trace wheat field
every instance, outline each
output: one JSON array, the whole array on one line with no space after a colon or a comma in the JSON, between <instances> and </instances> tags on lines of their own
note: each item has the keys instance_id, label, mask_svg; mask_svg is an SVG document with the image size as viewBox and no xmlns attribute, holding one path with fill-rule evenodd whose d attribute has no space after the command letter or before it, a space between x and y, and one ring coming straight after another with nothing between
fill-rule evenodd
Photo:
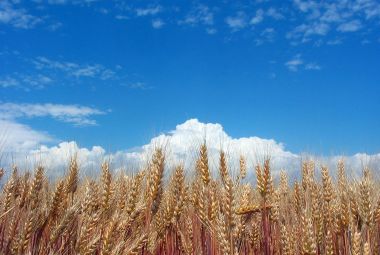
<instances>
[{"instance_id":1,"label":"wheat field","mask_svg":"<svg viewBox=\"0 0 380 255\"><path fill-rule=\"evenodd\" d=\"M380 215L379 184L372 176L370 169L362 169L362 178L354 179L346 176L344 161L337 162L337 168L316 167L313 161L303 161L298 180L289 182L286 172L282 170L278 182L274 182L269 158L251 169L244 158L240 157L240 167L233 176L225 153L220 152L218 175L212 175L209 165L206 145L201 145L193 175L185 175L186 169L180 165L171 169L166 168L165 153L157 147L146 167L136 174L112 174L109 163L105 161L100 167L100 178L79 178L80 170L75 156L71 159L66 176L58 180L48 181L42 166L36 168L33 175L27 172L18 170L16 166L9 170L8 179L2 181L0 224L0 254L187 254L221 254L225 255L246 254L271 254L292 255L330 254L356 255L380 254ZM254 184L245 180L248 171L253 171L256 178ZM1 169L0 175L4 176L5 169ZM171 176L167 181L164 175Z\"/></svg>"}]
</instances>

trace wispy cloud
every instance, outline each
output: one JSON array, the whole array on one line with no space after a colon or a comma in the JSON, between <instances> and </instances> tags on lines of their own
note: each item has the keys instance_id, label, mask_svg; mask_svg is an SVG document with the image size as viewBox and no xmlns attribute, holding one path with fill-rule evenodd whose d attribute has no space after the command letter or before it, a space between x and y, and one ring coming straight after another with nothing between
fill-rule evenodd
<instances>
[{"instance_id":1,"label":"wispy cloud","mask_svg":"<svg viewBox=\"0 0 380 255\"><path fill-rule=\"evenodd\" d=\"M44 22L45 28L54 31L64 25L63 21L51 20L51 14L40 14L49 8L48 4L61 5L70 4L85 7L91 7L97 12L103 10L112 15L119 20L142 18L150 19L149 25L157 29L174 24L182 26L203 26L207 34L223 33L226 29L233 32L245 29L256 36L261 26L266 27L274 27L279 34L278 38L285 36L292 45L309 42L314 43L321 39L324 43L332 38L320 39L330 34L360 31L380 21L380 2L376 0L353 0L335 1L295 0L278 4L276 2L256 1L255 5L235 5L228 2L218 4L199 1L191 4L175 6L155 3L142 5L134 2L112 1L104 8L103 1L95 0L32 0L39 8L38 15L34 14L37 8L25 8L21 1L9 0L2 0L0 4L0 23L26 29L35 27L39 23ZM280 29L273 23L281 19L281 23L285 25ZM222 22L226 26L219 26Z\"/></svg>"},{"instance_id":2,"label":"wispy cloud","mask_svg":"<svg viewBox=\"0 0 380 255\"><path fill-rule=\"evenodd\" d=\"M87 87L95 85L120 86L124 86L126 82L132 83L143 80L138 74L131 74L120 65L108 66L96 63L84 63L77 61L68 61L61 58L57 59L41 56L32 58L22 57L18 57L14 54L5 52L3 56L0 53L0 57L7 58L12 54L15 65L19 67L5 74L0 74L0 89L32 91L30 90L43 89L53 86L64 86L83 85Z\"/></svg>"},{"instance_id":3,"label":"wispy cloud","mask_svg":"<svg viewBox=\"0 0 380 255\"><path fill-rule=\"evenodd\" d=\"M354 32L360 30L362 26L361 22L358 20L353 20L348 22L340 24L337 29L338 31L343 32Z\"/></svg>"},{"instance_id":4,"label":"wispy cloud","mask_svg":"<svg viewBox=\"0 0 380 255\"><path fill-rule=\"evenodd\" d=\"M127 20L130 18L128 16L124 15L117 15L114 17L118 20Z\"/></svg>"},{"instance_id":5,"label":"wispy cloud","mask_svg":"<svg viewBox=\"0 0 380 255\"><path fill-rule=\"evenodd\" d=\"M35 27L37 24L42 22L42 19L36 16L29 14L27 10L22 8L18 8L14 7L12 3L7 0L4 0L0 1L0 23L7 24L8 24L16 28L25 29L29 29Z\"/></svg>"},{"instance_id":6,"label":"wispy cloud","mask_svg":"<svg viewBox=\"0 0 380 255\"><path fill-rule=\"evenodd\" d=\"M103 69L104 69L103 66L99 65L87 65L89 66L79 67L71 72L70 74L76 77L94 77L102 73Z\"/></svg>"},{"instance_id":7,"label":"wispy cloud","mask_svg":"<svg viewBox=\"0 0 380 255\"><path fill-rule=\"evenodd\" d=\"M95 120L91 118L91 116L104 114L106 113L95 108L77 105L47 104L22 104L8 103L0 104L0 119L5 120L12 120L21 118L50 117L57 120L75 125L76 126L89 126L97 124Z\"/></svg>"},{"instance_id":8,"label":"wispy cloud","mask_svg":"<svg viewBox=\"0 0 380 255\"><path fill-rule=\"evenodd\" d=\"M313 35L318 36L324 36L335 31L342 32L355 32L371 24L371 19L380 18L380 2L373 0L355 1L357 0L332 1L293 0L294 6L301 12L296 19L303 23L302 25L298 25L289 32L287 37L290 39L300 39L304 42L310 41L310 37Z\"/></svg>"},{"instance_id":9,"label":"wispy cloud","mask_svg":"<svg viewBox=\"0 0 380 255\"><path fill-rule=\"evenodd\" d=\"M295 72L299 71L301 68L305 70L319 70L322 68L318 64L313 62L309 62L305 63L306 62L302 59L301 54L297 54L291 59L285 63L285 65L290 71Z\"/></svg>"},{"instance_id":10,"label":"wispy cloud","mask_svg":"<svg viewBox=\"0 0 380 255\"><path fill-rule=\"evenodd\" d=\"M146 83L142 82L133 82L135 83L131 83L127 85L128 88L136 90L146 90L153 89L153 87L152 86L148 86Z\"/></svg>"},{"instance_id":11,"label":"wispy cloud","mask_svg":"<svg viewBox=\"0 0 380 255\"><path fill-rule=\"evenodd\" d=\"M262 9L258 9L256 12L256 15L251 19L250 24L254 25L258 24L262 22L264 18L264 11Z\"/></svg>"},{"instance_id":12,"label":"wispy cloud","mask_svg":"<svg viewBox=\"0 0 380 255\"><path fill-rule=\"evenodd\" d=\"M330 25L324 23L314 22L316 23L308 24L303 24L299 25L296 27L291 31L287 33L286 37L289 39L302 39L302 41L306 41L308 40L310 36L317 35L323 36L327 34L330 29Z\"/></svg>"},{"instance_id":13,"label":"wispy cloud","mask_svg":"<svg viewBox=\"0 0 380 255\"><path fill-rule=\"evenodd\" d=\"M32 61L37 69L45 69L45 68L61 70L62 71L68 71L79 68L79 65L75 63L71 62L61 61L52 60L45 57L38 57L32 60Z\"/></svg>"},{"instance_id":14,"label":"wispy cloud","mask_svg":"<svg viewBox=\"0 0 380 255\"><path fill-rule=\"evenodd\" d=\"M338 45L342 44L342 39L336 38L338 39L335 39L327 41L327 45Z\"/></svg>"},{"instance_id":15,"label":"wispy cloud","mask_svg":"<svg viewBox=\"0 0 380 255\"><path fill-rule=\"evenodd\" d=\"M155 15L162 11L163 8L159 5L155 6L152 6L144 8L137 8L136 11L136 15L138 16L142 16Z\"/></svg>"},{"instance_id":16,"label":"wispy cloud","mask_svg":"<svg viewBox=\"0 0 380 255\"><path fill-rule=\"evenodd\" d=\"M267 16L272 18L276 20L284 19L285 18L284 15L279 12L276 8L272 7L270 7L266 12L266 14Z\"/></svg>"},{"instance_id":17,"label":"wispy cloud","mask_svg":"<svg viewBox=\"0 0 380 255\"><path fill-rule=\"evenodd\" d=\"M156 29L158 29L162 28L165 24L166 23L162 20L160 19L156 19L152 21L152 27Z\"/></svg>"},{"instance_id":18,"label":"wispy cloud","mask_svg":"<svg viewBox=\"0 0 380 255\"><path fill-rule=\"evenodd\" d=\"M47 0L47 2L48 4L57 5L71 4L78 5L88 5L95 2L97 2L100 0ZM41 2L44 0L33 0L36 2Z\"/></svg>"},{"instance_id":19,"label":"wispy cloud","mask_svg":"<svg viewBox=\"0 0 380 255\"><path fill-rule=\"evenodd\" d=\"M84 77L99 78L105 80L111 79L116 76L116 71L107 68L102 65L98 64L89 64L85 65L72 62L52 60L48 58L44 57L38 57L32 60L32 62L37 70L44 70L48 69L57 70L65 73L70 76L77 77L75 78Z\"/></svg>"},{"instance_id":20,"label":"wispy cloud","mask_svg":"<svg viewBox=\"0 0 380 255\"><path fill-rule=\"evenodd\" d=\"M300 55L295 56L293 59L292 59L286 62L285 64L287 68L291 71L295 72L298 71L299 67L303 65L304 64L303 60L302 60Z\"/></svg>"},{"instance_id":21,"label":"wispy cloud","mask_svg":"<svg viewBox=\"0 0 380 255\"><path fill-rule=\"evenodd\" d=\"M319 70L321 69L320 65L319 65L315 63L309 63L305 65L305 70Z\"/></svg>"},{"instance_id":22,"label":"wispy cloud","mask_svg":"<svg viewBox=\"0 0 380 255\"><path fill-rule=\"evenodd\" d=\"M35 75L31 75L23 76L22 78L22 82L32 87L40 89L44 88L45 86L50 84L53 83L53 79L45 75L39 74Z\"/></svg>"},{"instance_id":23,"label":"wispy cloud","mask_svg":"<svg viewBox=\"0 0 380 255\"><path fill-rule=\"evenodd\" d=\"M1 78L0 79L0 87L4 88L13 87L18 87L20 84L18 80L12 77L8 76Z\"/></svg>"},{"instance_id":24,"label":"wispy cloud","mask_svg":"<svg viewBox=\"0 0 380 255\"><path fill-rule=\"evenodd\" d=\"M273 42L275 37L276 32L274 28L268 27L270 28L266 28L259 34L258 38L255 39L255 42L257 46L261 45L266 42Z\"/></svg>"},{"instance_id":25,"label":"wispy cloud","mask_svg":"<svg viewBox=\"0 0 380 255\"><path fill-rule=\"evenodd\" d=\"M197 25L201 25L212 26L214 23L214 14L207 5L197 5L191 10L189 12L185 17L184 19L179 20L178 24L183 25L193 25L191 26Z\"/></svg>"},{"instance_id":26,"label":"wispy cloud","mask_svg":"<svg viewBox=\"0 0 380 255\"><path fill-rule=\"evenodd\" d=\"M225 20L226 24L234 31L237 31L247 26L247 18L245 13L243 12L239 12L234 16L228 16Z\"/></svg>"},{"instance_id":27,"label":"wispy cloud","mask_svg":"<svg viewBox=\"0 0 380 255\"><path fill-rule=\"evenodd\" d=\"M28 90L32 88L39 89L41 89L45 87L53 82L53 79L45 75L40 74L30 75L25 75L17 73L16 73L12 75L8 75L2 78L0 78L0 87L5 88L15 87L16 88L21 88L25 90Z\"/></svg>"},{"instance_id":28,"label":"wispy cloud","mask_svg":"<svg viewBox=\"0 0 380 255\"><path fill-rule=\"evenodd\" d=\"M211 35L213 35L217 33L217 29L213 28L206 28L206 32Z\"/></svg>"},{"instance_id":29,"label":"wispy cloud","mask_svg":"<svg viewBox=\"0 0 380 255\"><path fill-rule=\"evenodd\" d=\"M63 23L61 22L54 22L48 26L48 30L53 31L53 32L61 28L62 26L63 28Z\"/></svg>"}]
</instances>

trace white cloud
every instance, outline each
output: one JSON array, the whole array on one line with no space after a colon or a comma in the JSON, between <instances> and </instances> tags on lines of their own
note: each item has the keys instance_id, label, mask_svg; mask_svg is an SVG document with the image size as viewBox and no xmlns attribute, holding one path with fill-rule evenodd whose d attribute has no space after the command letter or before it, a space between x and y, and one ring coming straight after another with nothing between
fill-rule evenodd
<instances>
[{"instance_id":1,"label":"white cloud","mask_svg":"<svg viewBox=\"0 0 380 255\"><path fill-rule=\"evenodd\" d=\"M318 64L314 63L309 63L305 65L305 69L308 70L320 70L321 68Z\"/></svg>"},{"instance_id":2,"label":"white cloud","mask_svg":"<svg viewBox=\"0 0 380 255\"><path fill-rule=\"evenodd\" d=\"M43 89L49 85L62 86L69 84L88 84L89 82L95 82L98 84L105 84L105 81L113 81L112 85L123 85L127 79L132 79L120 65L116 65L112 67L108 67L97 63L78 63L70 61L60 60L55 60L45 57L39 56L41 57L29 58L24 58L18 57L14 59L22 69L13 71L14 72L0 76L0 88L15 88L27 91L34 89Z\"/></svg>"},{"instance_id":3,"label":"white cloud","mask_svg":"<svg viewBox=\"0 0 380 255\"><path fill-rule=\"evenodd\" d=\"M250 24L255 25L256 25L262 22L264 18L264 11L262 9L259 9L256 11L256 15L251 19Z\"/></svg>"},{"instance_id":4,"label":"white cloud","mask_svg":"<svg viewBox=\"0 0 380 255\"><path fill-rule=\"evenodd\" d=\"M330 28L329 24L316 22L317 23L307 24L303 24L296 27L290 32L287 34L287 38L291 39L298 38L306 39L311 36L314 35L318 35L323 36L327 34L330 29Z\"/></svg>"},{"instance_id":5,"label":"white cloud","mask_svg":"<svg viewBox=\"0 0 380 255\"><path fill-rule=\"evenodd\" d=\"M267 10L266 15L276 20L284 19L284 16L276 9L272 7L271 7Z\"/></svg>"},{"instance_id":6,"label":"white cloud","mask_svg":"<svg viewBox=\"0 0 380 255\"><path fill-rule=\"evenodd\" d=\"M304 63L306 62L302 59L300 54L298 54L295 56L290 60L285 63L285 65L289 70L293 72L297 72L300 68L304 68L306 70L319 70L322 68L316 63Z\"/></svg>"},{"instance_id":7,"label":"white cloud","mask_svg":"<svg viewBox=\"0 0 380 255\"><path fill-rule=\"evenodd\" d=\"M318 6L318 4L314 1L308 0L304 1L300 0L293 0L294 4L303 12L307 12L311 10L315 10Z\"/></svg>"},{"instance_id":8,"label":"white cloud","mask_svg":"<svg viewBox=\"0 0 380 255\"><path fill-rule=\"evenodd\" d=\"M32 28L39 23L42 22L42 19L38 17L34 16L30 14L24 9L19 8L15 8L12 4L12 3L7 0L3 0L1 1L0 2L0 23L12 25L14 28L28 29Z\"/></svg>"},{"instance_id":9,"label":"white cloud","mask_svg":"<svg viewBox=\"0 0 380 255\"><path fill-rule=\"evenodd\" d=\"M34 59L33 58L32 62L37 70L46 70L48 69L63 72L67 75L72 76L78 78L82 77L99 78L103 80L108 80L114 78L116 74L116 71L107 68L100 64L89 64L85 65L72 62L52 60L48 58L44 57L38 57Z\"/></svg>"},{"instance_id":10,"label":"white cloud","mask_svg":"<svg viewBox=\"0 0 380 255\"><path fill-rule=\"evenodd\" d=\"M145 8L140 8L136 9L136 15L138 16L142 16L155 15L162 11L162 7L158 5L157 6L153 6Z\"/></svg>"},{"instance_id":11,"label":"white cloud","mask_svg":"<svg viewBox=\"0 0 380 255\"><path fill-rule=\"evenodd\" d=\"M156 19L152 21L152 27L156 29L158 29L162 28L165 24L161 19Z\"/></svg>"},{"instance_id":12,"label":"white cloud","mask_svg":"<svg viewBox=\"0 0 380 255\"><path fill-rule=\"evenodd\" d=\"M70 141L72 142L62 142L55 146L50 147L43 145L37 149L31 150L28 156L30 163L42 163L47 169L56 170L48 175L51 177L62 175L66 169L66 168L71 157L75 155L77 156L79 166L82 170L82 175L92 174L99 169L101 163L107 156L105 151L102 147L98 146L94 146L90 149L84 148L79 147L76 142Z\"/></svg>"},{"instance_id":13,"label":"white cloud","mask_svg":"<svg viewBox=\"0 0 380 255\"><path fill-rule=\"evenodd\" d=\"M5 77L0 79L0 87L4 88L13 87L18 87L20 84L18 80L12 77L7 76Z\"/></svg>"},{"instance_id":14,"label":"white cloud","mask_svg":"<svg viewBox=\"0 0 380 255\"><path fill-rule=\"evenodd\" d=\"M375 0L355 0L333 1L294 0L292 1L299 11L300 11L294 19L298 21L303 25L298 25L289 32L287 37L290 39L301 40L301 42L306 42L311 41L310 35L325 36L333 29L339 32L355 32L367 26L372 26L370 19L375 19L380 18L380 2Z\"/></svg>"},{"instance_id":15,"label":"white cloud","mask_svg":"<svg viewBox=\"0 0 380 255\"><path fill-rule=\"evenodd\" d=\"M62 142L55 146L49 147L45 145L39 146L39 144L51 141L50 137L24 126L11 128L17 131L18 139L10 142L12 149L19 151L14 158L15 162L21 159L28 159L29 165L40 162L48 168L50 176L62 175L66 168L70 157L77 154L83 175L92 175L99 172L100 163L105 159L111 160L113 168L119 169L124 167L131 168L141 168L146 163L154 149L161 145L165 150L169 167L178 163L183 163L190 172L194 170L194 163L198 153L199 147L205 139L208 149L210 166L216 173L219 162L219 153L221 149L226 152L232 172L237 172L240 154L246 157L249 168L262 161L266 157L270 155L274 174L278 173L279 169L286 169L292 177L299 171L301 160L312 157L293 153L287 150L283 144L271 139L265 139L257 137L250 137L234 138L228 135L220 124L214 123L203 123L195 119L191 119L179 125L175 129L152 138L148 144L126 151L118 151L114 153L107 153L101 146L94 146L89 149L80 147L76 142ZM362 166L369 165L373 170L377 170L380 165L380 154L369 155L364 153L358 153L351 156L314 157L317 166L326 165L334 169L338 160L344 158L348 169L354 173L360 173ZM12 162L7 159L0 162L3 166ZM24 154L19 152L23 149Z\"/></svg>"},{"instance_id":16,"label":"white cloud","mask_svg":"<svg viewBox=\"0 0 380 255\"><path fill-rule=\"evenodd\" d=\"M327 43L325 44L330 45L338 45L342 44L342 39L338 38L336 39L335 39L327 41Z\"/></svg>"},{"instance_id":17,"label":"white cloud","mask_svg":"<svg viewBox=\"0 0 380 255\"><path fill-rule=\"evenodd\" d=\"M126 86L131 89L142 90L152 89L154 87L149 86L143 82L133 82L135 83L131 83Z\"/></svg>"},{"instance_id":18,"label":"white cloud","mask_svg":"<svg viewBox=\"0 0 380 255\"><path fill-rule=\"evenodd\" d=\"M214 28L207 28L206 31L208 34L213 35L217 33L217 30Z\"/></svg>"},{"instance_id":19,"label":"white cloud","mask_svg":"<svg viewBox=\"0 0 380 255\"><path fill-rule=\"evenodd\" d=\"M267 28L266 28L260 33L258 38L254 40L257 46L261 45L265 42L273 42L275 37L276 32L274 28L269 28L271 27Z\"/></svg>"},{"instance_id":20,"label":"white cloud","mask_svg":"<svg viewBox=\"0 0 380 255\"><path fill-rule=\"evenodd\" d=\"M74 63L70 62L62 61L57 61L49 59L45 57L38 57L32 60L33 63L37 69L44 69L48 68L49 69L55 69L63 71L71 71L71 70L79 68L79 64Z\"/></svg>"},{"instance_id":21,"label":"white cloud","mask_svg":"<svg viewBox=\"0 0 380 255\"><path fill-rule=\"evenodd\" d=\"M22 104L8 103L0 104L0 119L5 120L13 120L24 117L28 118L41 117L50 117L55 119L61 121L73 124L77 126L81 126L96 125L96 121L90 118L91 116L96 115L104 114L104 112L94 108L76 105L45 104Z\"/></svg>"},{"instance_id":22,"label":"white cloud","mask_svg":"<svg viewBox=\"0 0 380 255\"><path fill-rule=\"evenodd\" d=\"M338 26L337 30L341 32L354 32L360 30L362 26L361 22L358 20L352 20L352 21L341 24Z\"/></svg>"},{"instance_id":23,"label":"white cloud","mask_svg":"<svg viewBox=\"0 0 380 255\"><path fill-rule=\"evenodd\" d=\"M239 12L234 16L228 16L225 20L225 21L230 28L234 31L240 30L241 29L245 27L246 27L247 23L246 16L243 12Z\"/></svg>"},{"instance_id":24,"label":"white cloud","mask_svg":"<svg viewBox=\"0 0 380 255\"><path fill-rule=\"evenodd\" d=\"M46 133L34 130L28 126L18 123L11 119L3 119L0 114L0 157L5 155L3 153L23 153L24 157L30 150L34 149L41 144L51 142L55 140L52 137Z\"/></svg>"},{"instance_id":25,"label":"white cloud","mask_svg":"<svg viewBox=\"0 0 380 255\"><path fill-rule=\"evenodd\" d=\"M299 67L304 64L303 60L301 59L300 55L296 55L293 59L290 60L285 63L286 67L291 71L295 72L298 71Z\"/></svg>"},{"instance_id":26,"label":"white cloud","mask_svg":"<svg viewBox=\"0 0 380 255\"><path fill-rule=\"evenodd\" d=\"M50 4L55 5L62 5L67 4L82 5L90 5L90 4L98 1L100 0L50 0L46 1ZM33 0L37 2L42 2L42 0Z\"/></svg>"},{"instance_id":27,"label":"white cloud","mask_svg":"<svg viewBox=\"0 0 380 255\"><path fill-rule=\"evenodd\" d=\"M0 78L0 87L7 88L13 87L18 88L22 88L26 90L28 90L31 88L41 89L45 87L45 86L50 84L54 81L51 78L45 75L40 74L32 75L24 75L16 73L17 74L11 75L13 76L8 75L4 77Z\"/></svg>"},{"instance_id":28,"label":"white cloud","mask_svg":"<svg viewBox=\"0 0 380 255\"><path fill-rule=\"evenodd\" d=\"M63 23L59 22L54 22L48 26L48 28L49 30L54 32L55 31L56 31L62 27L63 27Z\"/></svg>"},{"instance_id":29,"label":"white cloud","mask_svg":"<svg viewBox=\"0 0 380 255\"><path fill-rule=\"evenodd\" d=\"M273 165L278 168L281 166L289 166L296 162L299 157L296 154L286 151L283 144L279 143L272 139L264 139L257 137L233 138L228 135L220 124L206 123L199 122L197 119L191 119L179 125L173 130L155 137L147 144L139 148L127 151L119 151L108 155L102 147L95 146L90 149L81 148L74 142L62 142L56 146L50 147L43 145L39 145L43 142L50 141L48 137L40 137L32 141L28 146L24 146L24 154L20 153L16 154L20 158L27 158L33 162L40 162L52 169L59 169L67 165L68 159L75 154L77 154L82 167L97 169L104 158L110 158L116 168L133 165L136 166L144 164L149 156L157 146L163 146L166 151L169 164L182 163L189 169L193 169L195 160L200 146L205 139L208 147L210 167L215 170L217 169L220 149L223 149L227 154L230 160L231 165L237 165L239 160L240 154L246 156L249 163L254 164L263 159L267 156L271 156ZM17 149L20 143L14 143L12 148ZM31 132L35 132L39 135L41 134L26 127ZM30 137L38 137L31 134Z\"/></svg>"},{"instance_id":30,"label":"white cloud","mask_svg":"<svg viewBox=\"0 0 380 255\"><path fill-rule=\"evenodd\" d=\"M320 18L321 21L326 22L341 22L343 19L342 15L339 10L337 6L338 5L331 4L333 5L330 5Z\"/></svg>"},{"instance_id":31,"label":"white cloud","mask_svg":"<svg viewBox=\"0 0 380 255\"><path fill-rule=\"evenodd\" d=\"M69 1L65 0L48 0L48 3L51 4L59 4L57 5L61 4L65 4Z\"/></svg>"},{"instance_id":32,"label":"white cloud","mask_svg":"<svg viewBox=\"0 0 380 255\"><path fill-rule=\"evenodd\" d=\"M88 65L90 66L81 67L77 69L72 71L71 74L72 75L76 77L94 77L100 73L102 73L101 72L103 68L101 65Z\"/></svg>"},{"instance_id":33,"label":"white cloud","mask_svg":"<svg viewBox=\"0 0 380 255\"><path fill-rule=\"evenodd\" d=\"M125 20L129 19L129 17L125 15L117 15L114 17L118 20Z\"/></svg>"},{"instance_id":34,"label":"white cloud","mask_svg":"<svg viewBox=\"0 0 380 255\"><path fill-rule=\"evenodd\" d=\"M29 75L22 77L22 81L28 85L33 87L35 88L39 88L39 89L43 88L47 85L51 84L54 81L49 77L45 75L39 74L37 75Z\"/></svg>"},{"instance_id":35,"label":"white cloud","mask_svg":"<svg viewBox=\"0 0 380 255\"><path fill-rule=\"evenodd\" d=\"M237 163L241 154L247 157L250 162L262 159L266 156L271 156L275 165L279 165L290 160L296 159L298 156L290 152L285 150L284 145L272 139L266 139L255 137L232 138L226 133L221 125L216 123L203 123L195 119L191 119L179 125L173 130L165 134L162 134L152 139L149 144L143 146L142 151L149 154L156 146L161 145L166 146L169 155L173 161L185 162L188 165L192 165L194 159L197 155L199 147L205 139L208 148L210 159L210 163L212 167L216 168L218 164L218 157L221 149L225 150L233 163Z\"/></svg>"},{"instance_id":36,"label":"white cloud","mask_svg":"<svg viewBox=\"0 0 380 255\"><path fill-rule=\"evenodd\" d=\"M202 5L198 5L192 9L186 16L184 19L179 21L178 24L183 25L191 25L189 26L201 25L212 26L214 23L214 15L213 13L208 6Z\"/></svg>"}]
</instances>

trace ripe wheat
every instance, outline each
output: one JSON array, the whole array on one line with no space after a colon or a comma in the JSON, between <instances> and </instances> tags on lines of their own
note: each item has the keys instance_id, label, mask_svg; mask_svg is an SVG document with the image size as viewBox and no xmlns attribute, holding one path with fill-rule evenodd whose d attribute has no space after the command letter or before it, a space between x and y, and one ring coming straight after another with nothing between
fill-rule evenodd
<instances>
[{"instance_id":1,"label":"ripe wheat","mask_svg":"<svg viewBox=\"0 0 380 255\"><path fill-rule=\"evenodd\" d=\"M175 254L218 254L229 255L244 254L287 255L302 254L333 255L380 254L380 214L379 183L373 178L369 169L364 169L361 179L357 180L347 177L343 161L337 162L336 178L329 169L321 166L320 177L313 161L303 162L299 179L291 183L285 171L280 172L278 184L274 179L269 159L250 170L245 157L241 156L238 169L231 169L226 154L220 151L219 164L219 175L212 172L209 166L207 146L202 144L194 171L180 165L167 170L164 150L157 149L147 167L134 175L113 175L108 162L101 164L101 178L79 180L80 168L74 156L69 163L67 176L53 182L46 179L43 167L37 167L33 176L26 172L22 173L14 166L7 180L3 180L0 214L0 254L103 254ZM253 185L246 179L249 174L257 176ZM0 179L4 174L5 169L0 169ZM236 177L231 172L238 172ZM166 180L165 175L171 176Z\"/></svg>"}]
</instances>

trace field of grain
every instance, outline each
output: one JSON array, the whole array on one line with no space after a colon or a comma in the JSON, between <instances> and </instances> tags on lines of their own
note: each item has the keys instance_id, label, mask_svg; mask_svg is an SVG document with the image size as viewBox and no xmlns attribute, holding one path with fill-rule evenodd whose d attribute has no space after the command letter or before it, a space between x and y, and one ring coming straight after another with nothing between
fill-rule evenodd
<instances>
[{"instance_id":1,"label":"field of grain","mask_svg":"<svg viewBox=\"0 0 380 255\"><path fill-rule=\"evenodd\" d=\"M185 169L180 165L171 169L166 168L165 155L161 149L156 149L148 165L135 175L114 174L106 161L100 168L100 178L79 178L80 170L75 157L71 160L66 177L48 182L42 166L36 168L34 174L16 169L1 169L1 177L7 170L9 178L2 181L0 224L0 254L190 254L223 254L227 255L244 254L279 254L283 255L304 254L344 254L380 254L380 215L379 184L373 177L370 169L362 169L362 177L356 180L346 176L344 162L338 161L336 170L318 166L312 161L304 161L298 180L289 182L286 172L282 171L278 181L274 183L269 160L264 160L261 165L251 167L241 156L240 169L236 169L237 174L233 175L224 152L220 152L219 172L217 176L210 173L206 144L200 147L196 169ZM248 171L253 171L257 180L251 183L245 180ZM164 175L171 177L164 180Z\"/></svg>"}]
</instances>

